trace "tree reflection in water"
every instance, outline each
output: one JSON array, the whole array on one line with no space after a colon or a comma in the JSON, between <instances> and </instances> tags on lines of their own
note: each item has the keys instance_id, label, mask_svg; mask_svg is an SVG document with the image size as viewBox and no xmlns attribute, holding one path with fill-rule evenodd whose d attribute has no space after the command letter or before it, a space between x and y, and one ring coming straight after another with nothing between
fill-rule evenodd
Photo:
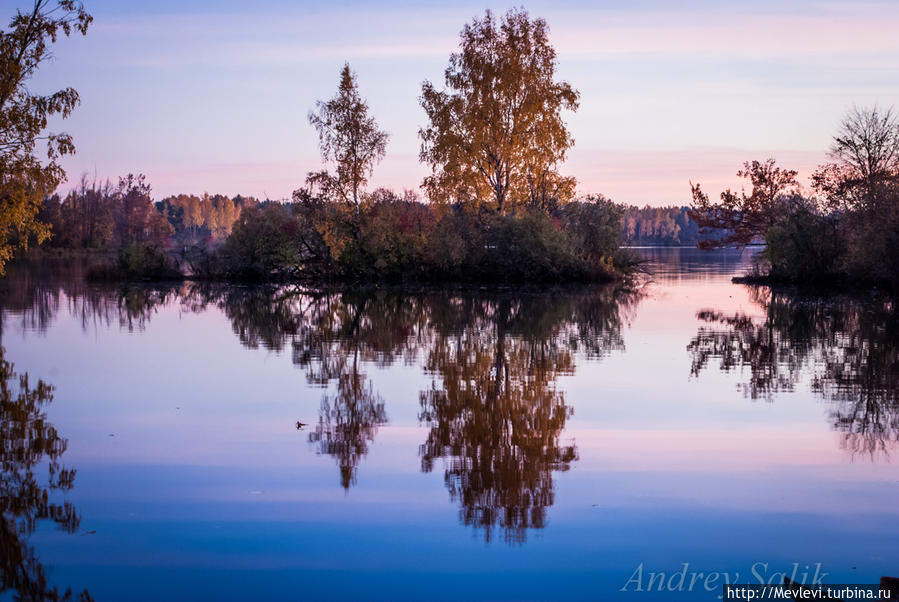
<instances>
[{"instance_id":1,"label":"tree reflection in water","mask_svg":"<svg viewBox=\"0 0 899 602\"><path fill-rule=\"evenodd\" d=\"M641 297L641 293L605 287L525 294L441 292L395 293L379 290L340 292L312 290L297 286L253 287L193 283L173 289L129 288L114 290L86 286L68 295L70 310L86 328L92 319L111 323L117 313L120 328L143 327L160 306L178 298L182 311L199 312L216 305L230 320L235 333L246 348L291 349L293 363L304 369L308 384L326 388L309 441L318 453L333 457L339 468L341 486L347 490L356 482L358 466L368 452L380 426L388 423L384 400L365 373L365 366L385 367L400 361L410 366L422 360L425 370L434 377L431 388L420 393L420 420L430 431L420 450L422 470L429 473L442 458L451 499L460 505L460 518L490 540L498 527L508 542L523 542L528 528L542 528L554 499L553 470L566 471L577 458L576 445L559 441L572 410L557 382L560 375L575 373L575 357L600 358L623 347L622 330ZM36 321L45 328L59 304L51 303L60 293L32 286L37 304L21 300L12 306L44 307Z\"/></svg>"},{"instance_id":2,"label":"tree reflection in water","mask_svg":"<svg viewBox=\"0 0 899 602\"><path fill-rule=\"evenodd\" d=\"M2 461L2 480L0 484L0 508L2 515L0 528L0 592L13 590L24 600L73 600L75 596L70 589L60 593L56 586L50 586L44 569L27 539L36 529L40 521L50 521L68 533L76 533L81 519L69 501L53 502L58 493L70 490L74 486L75 470L63 467L59 462L68 444L47 420L44 410L53 400L53 388L42 381L32 388L27 374L16 376L12 365L4 358L4 350L0 347L0 426L3 444L0 450ZM46 485L41 483L35 472L46 468L49 475ZM92 599L86 590L77 595L77 599L84 601Z\"/></svg>"},{"instance_id":3,"label":"tree reflection in water","mask_svg":"<svg viewBox=\"0 0 899 602\"><path fill-rule=\"evenodd\" d=\"M408 333L405 306L394 298L383 295L358 295L305 290L301 287L257 287L203 286L194 288L185 299L194 312L212 302L220 307L231 321L233 329L245 346L281 350L291 347L293 363L305 369L308 384L334 390L323 395L317 424L308 439L318 453L332 456L339 466L341 486L348 490L356 481L357 468L377 433L377 429L388 421L383 399L373 388L361 366L367 361L386 366L403 353Z\"/></svg>"},{"instance_id":4,"label":"tree reflection in water","mask_svg":"<svg viewBox=\"0 0 899 602\"><path fill-rule=\"evenodd\" d=\"M358 372L356 359L354 356L352 372L339 374L337 381L337 392L332 396L325 395L322 400L319 421L314 431L309 436L309 441L317 446L318 453L330 455L338 461L341 484L346 491L356 482L356 469L360 461L368 452L368 444L374 441L377 431L377 427L388 423L383 400L379 394L375 393L371 384L366 382L364 375Z\"/></svg>"},{"instance_id":5,"label":"tree reflection in water","mask_svg":"<svg viewBox=\"0 0 899 602\"><path fill-rule=\"evenodd\" d=\"M577 458L576 445L560 443L560 435L572 411L557 384L558 375L574 373L576 353L596 359L623 347L621 331L641 295L605 288L534 295L479 295L455 293L392 294L384 291L325 293L286 287L271 290L225 287L211 297L231 319L234 329L245 345L281 349L291 346L294 363L305 368L308 382L334 390L323 398L318 422L309 438L319 453L334 456L340 468L341 484L346 490L355 483L357 467L374 440L378 427L387 423L384 401L362 371L362 365L387 366L398 360L410 365L423 355L425 370L436 377L430 389L421 393L419 419L431 429L420 450L423 471L430 472L438 459L445 459L445 479L452 499L461 505L460 518L490 539L498 526L508 542L523 542L528 528L540 528L545 524L547 508L553 504L553 470L567 470Z\"/></svg>"},{"instance_id":6,"label":"tree reflection in water","mask_svg":"<svg viewBox=\"0 0 899 602\"><path fill-rule=\"evenodd\" d=\"M887 299L861 301L846 297L808 297L761 287L753 290L752 299L765 310L765 319L756 320L741 314L729 316L712 310L701 311L696 316L705 323L687 347L693 359L691 373L697 377L713 359L718 361L720 370L748 369L749 379L739 386L749 398L772 400L778 393L793 390L802 379L808 379L812 392L831 403L830 416L833 427L842 434L842 445L852 456L865 455L872 459L888 456L899 440L899 323L895 301Z\"/></svg>"},{"instance_id":7,"label":"tree reflection in water","mask_svg":"<svg viewBox=\"0 0 899 602\"><path fill-rule=\"evenodd\" d=\"M559 375L575 373L574 352L583 348L588 355L601 356L624 345L621 337L622 309L632 300L607 289L596 294L485 299L469 298L447 300L436 308L435 335L429 346L424 368L436 377L430 389L421 393L419 419L431 428L426 441L420 448L423 472L431 472L438 457L444 460L444 479L452 500L460 504L460 520L491 540L495 528L501 529L506 543L524 543L528 529L544 528L547 510L554 502L553 471L565 471L579 457L574 443L560 443L560 435L573 411L556 383Z\"/></svg>"}]
</instances>

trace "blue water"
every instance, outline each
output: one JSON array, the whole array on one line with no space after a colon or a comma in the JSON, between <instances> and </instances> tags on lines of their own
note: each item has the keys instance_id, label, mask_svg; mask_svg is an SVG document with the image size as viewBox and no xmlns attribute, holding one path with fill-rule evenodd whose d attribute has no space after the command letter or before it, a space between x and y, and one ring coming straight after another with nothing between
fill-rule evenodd
<instances>
[{"instance_id":1,"label":"blue water","mask_svg":"<svg viewBox=\"0 0 899 602\"><path fill-rule=\"evenodd\" d=\"M55 386L45 417L68 442L60 463L77 470L71 490L49 492L53 500L71 502L80 518L72 534L43 518L15 540L32 547L50 585L88 591L95 600L358 600L478 599L491 600L717 600L724 583L794 580L871 583L899 570L899 473L895 467L897 423L895 311L888 301L798 297L730 283L748 264L749 254L645 249L655 274L634 291L586 290L318 294L314 291L179 287L169 291L94 287L71 276L38 277L34 266L11 272L2 295L2 347L16 372ZM23 523L7 500L5 518ZM46 482L46 461L35 472Z\"/></svg>"}]
</instances>

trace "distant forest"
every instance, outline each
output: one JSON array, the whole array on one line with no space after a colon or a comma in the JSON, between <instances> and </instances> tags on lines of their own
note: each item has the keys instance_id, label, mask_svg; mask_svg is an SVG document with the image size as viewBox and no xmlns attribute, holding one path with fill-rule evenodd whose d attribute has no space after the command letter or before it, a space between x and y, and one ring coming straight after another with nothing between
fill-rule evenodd
<instances>
[{"instance_id":1,"label":"distant forest","mask_svg":"<svg viewBox=\"0 0 899 602\"><path fill-rule=\"evenodd\" d=\"M707 237L700 234L699 226L690 216L690 207L680 206L651 207L647 205L642 208L634 206L625 206L622 222L622 244L630 246L694 246Z\"/></svg>"},{"instance_id":2,"label":"distant forest","mask_svg":"<svg viewBox=\"0 0 899 602\"><path fill-rule=\"evenodd\" d=\"M51 226L52 235L44 244L49 247L75 249L116 249L139 243L163 246L204 245L227 238L244 209L259 205L258 199L238 195L231 197L219 194L188 195L182 193L153 202L150 186L143 175L129 175L118 179L118 183L90 181L84 175L77 187L63 197L55 194L46 199L39 215L40 219Z\"/></svg>"},{"instance_id":3,"label":"distant forest","mask_svg":"<svg viewBox=\"0 0 899 602\"><path fill-rule=\"evenodd\" d=\"M145 243L173 247L214 245L228 237L244 209L278 203L240 195L232 197L220 194L176 194L154 202L144 177L130 175L119 179L118 184L89 182L83 177L78 186L64 197L54 195L47 200L41 214L42 221L51 225L53 236L44 244L56 248L114 249L136 243ZM690 208L685 206L645 207L618 205L623 209L621 243L628 246L694 246L709 237L700 234L699 225L689 216Z\"/></svg>"}]
</instances>

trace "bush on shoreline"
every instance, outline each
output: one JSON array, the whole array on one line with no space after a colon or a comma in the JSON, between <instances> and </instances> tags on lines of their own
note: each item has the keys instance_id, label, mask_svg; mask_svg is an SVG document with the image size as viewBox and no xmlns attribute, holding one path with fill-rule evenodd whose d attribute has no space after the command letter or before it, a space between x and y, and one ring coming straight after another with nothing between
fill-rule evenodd
<instances>
[{"instance_id":1,"label":"bush on shoreline","mask_svg":"<svg viewBox=\"0 0 899 602\"><path fill-rule=\"evenodd\" d=\"M112 281L119 280L151 280L155 281L174 280L183 280L184 277L177 262L173 260L165 250L154 245L137 243L119 250L116 260L95 265L88 269L86 275L87 279Z\"/></svg>"},{"instance_id":2,"label":"bush on shoreline","mask_svg":"<svg viewBox=\"0 0 899 602\"><path fill-rule=\"evenodd\" d=\"M403 197L379 189L357 208L349 205L317 202L306 197L287 205L271 204L244 211L224 245L204 252L191 263L196 278L222 280L279 280L505 282L550 281L599 281L616 279L633 271L637 260L620 246L622 208L605 199L593 197L567 204L553 213L528 208L507 216L494 212L470 213L459 207L434 207L418 202L410 193Z\"/></svg>"},{"instance_id":3,"label":"bush on shoreline","mask_svg":"<svg viewBox=\"0 0 899 602\"><path fill-rule=\"evenodd\" d=\"M899 292L899 119L892 110L871 109L852 109L842 123L829 152L833 162L820 166L811 176L813 195L805 193L796 179L797 171L779 168L774 160L746 162L738 175L750 181L752 188L736 193L729 189L721 193L721 202L713 203L698 184L693 186L694 203L690 213L700 227L700 234L717 227L725 235L701 242L700 248L713 248L735 244L744 245L761 240L767 244L753 273L741 281L759 283L826 284L844 286L887 286Z\"/></svg>"}]
</instances>

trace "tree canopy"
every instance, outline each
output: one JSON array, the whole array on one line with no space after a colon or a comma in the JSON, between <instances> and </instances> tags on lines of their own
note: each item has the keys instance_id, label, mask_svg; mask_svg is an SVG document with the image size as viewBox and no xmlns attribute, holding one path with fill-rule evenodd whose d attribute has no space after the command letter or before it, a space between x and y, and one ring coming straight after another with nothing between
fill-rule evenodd
<instances>
[{"instance_id":1,"label":"tree canopy","mask_svg":"<svg viewBox=\"0 0 899 602\"><path fill-rule=\"evenodd\" d=\"M737 172L738 176L749 180L752 186L748 195L744 189L738 194L728 189L720 194L721 203L712 203L699 184L691 185L693 200L690 215L700 227L700 233L705 234L715 230L724 231L723 235L717 238L700 241L698 247L708 249L732 245L746 245L762 237L781 215L780 209L785 199L798 190L797 171L778 167L774 159L770 158L765 161L745 162L743 169Z\"/></svg>"},{"instance_id":2,"label":"tree canopy","mask_svg":"<svg viewBox=\"0 0 899 602\"><path fill-rule=\"evenodd\" d=\"M66 88L47 95L31 93L27 84L40 65L52 56L51 47L63 33L66 37L75 31L85 35L92 19L80 3L73 0L35 0L31 10L17 13L11 20L7 31L0 31L0 274L17 248L26 248L32 236L40 243L50 235L50 229L36 218L45 195L51 194L65 178L65 173L58 161L61 156L75 151L72 137L66 133L44 134L51 116L68 117L80 100L74 88ZM43 164L40 158L41 150L45 153L47 161ZM44 141L44 148L38 149L38 141Z\"/></svg>"},{"instance_id":3,"label":"tree canopy","mask_svg":"<svg viewBox=\"0 0 899 602\"><path fill-rule=\"evenodd\" d=\"M813 185L832 209L849 210L883 211L884 204L899 181L899 121L891 108L884 110L876 107L866 109L854 108L845 116L831 145L830 156L835 162L820 167L812 176Z\"/></svg>"},{"instance_id":4,"label":"tree canopy","mask_svg":"<svg viewBox=\"0 0 899 602\"><path fill-rule=\"evenodd\" d=\"M524 9L512 9L497 21L489 10L481 20L476 18L460 32L460 51L452 54L445 75L446 90L441 91L428 81L423 83L421 101L430 123L419 131L422 142L420 158L431 166L433 173L422 182L431 201L439 203L461 203L474 209L489 208L504 213L524 204L549 209L572 198L576 180L558 174L558 167L574 142L562 118L562 109L577 110L579 94L569 83L555 81L556 53L549 41L549 30L543 18L531 19Z\"/></svg>"},{"instance_id":5,"label":"tree canopy","mask_svg":"<svg viewBox=\"0 0 899 602\"><path fill-rule=\"evenodd\" d=\"M325 163L335 163L334 174L326 170L308 173L307 182L310 186L318 187L325 198L350 202L358 207L361 188L365 185L375 165L384 157L389 134L380 130L374 118L368 115L368 105L359 92L355 76L348 63L342 68L337 95L329 101L317 101L315 111L309 111L308 120L318 132L322 159Z\"/></svg>"}]
</instances>

